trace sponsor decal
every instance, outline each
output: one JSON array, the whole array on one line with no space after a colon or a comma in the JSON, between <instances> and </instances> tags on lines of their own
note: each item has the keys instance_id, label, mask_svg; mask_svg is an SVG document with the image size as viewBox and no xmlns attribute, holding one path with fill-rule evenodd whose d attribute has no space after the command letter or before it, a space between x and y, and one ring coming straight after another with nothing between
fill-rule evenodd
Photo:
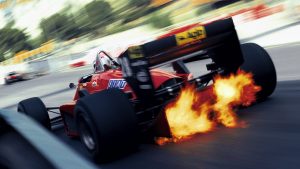
<instances>
[{"instance_id":1,"label":"sponsor decal","mask_svg":"<svg viewBox=\"0 0 300 169\"><path fill-rule=\"evenodd\" d=\"M199 27L192 28L186 31L179 33L175 35L176 39L177 45L183 45L194 42L195 41L200 40L206 38L206 34L205 29L203 26L197 26Z\"/></svg>"},{"instance_id":2,"label":"sponsor decal","mask_svg":"<svg viewBox=\"0 0 300 169\"><path fill-rule=\"evenodd\" d=\"M95 81L93 81L92 84L93 87L96 87L97 86L97 82Z\"/></svg>"},{"instance_id":3,"label":"sponsor decal","mask_svg":"<svg viewBox=\"0 0 300 169\"><path fill-rule=\"evenodd\" d=\"M128 48L128 54L131 59L136 59L144 57L143 52L141 46L132 46Z\"/></svg>"},{"instance_id":4,"label":"sponsor decal","mask_svg":"<svg viewBox=\"0 0 300 169\"><path fill-rule=\"evenodd\" d=\"M108 88L107 86L108 90L109 88L113 88L124 89L127 83L124 79L110 79L108 84Z\"/></svg>"}]
</instances>

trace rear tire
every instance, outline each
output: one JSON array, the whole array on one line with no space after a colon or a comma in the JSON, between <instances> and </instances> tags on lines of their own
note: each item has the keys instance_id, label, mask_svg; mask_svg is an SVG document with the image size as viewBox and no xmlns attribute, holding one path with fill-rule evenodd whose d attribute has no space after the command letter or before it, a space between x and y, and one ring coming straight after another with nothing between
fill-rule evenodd
<instances>
[{"instance_id":1,"label":"rear tire","mask_svg":"<svg viewBox=\"0 0 300 169\"><path fill-rule=\"evenodd\" d=\"M94 159L99 162L104 162L112 159L119 155L136 149L138 145L138 132L136 116L131 104L125 94L121 90L115 89L110 89L86 96L78 100L75 107L76 122L81 141L91 154Z\"/></svg>"},{"instance_id":2,"label":"rear tire","mask_svg":"<svg viewBox=\"0 0 300 169\"><path fill-rule=\"evenodd\" d=\"M51 129L51 125L50 120L46 106L44 104L41 99L37 97L32 97L34 98L29 98L18 103L18 107L17 111L21 113L23 113L29 116L39 123L43 126L47 128L47 129Z\"/></svg>"},{"instance_id":3,"label":"rear tire","mask_svg":"<svg viewBox=\"0 0 300 169\"><path fill-rule=\"evenodd\" d=\"M242 66L241 67L242 70L253 73L253 76L256 84L262 87L262 89L257 95L257 99L259 100L263 100L265 99L273 93L276 87L277 82L276 71L274 65L270 56L265 49L258 45L253 43L247 43L241 45L241 49L244 57L244 62Z\"/></svg>"}]
</instances>

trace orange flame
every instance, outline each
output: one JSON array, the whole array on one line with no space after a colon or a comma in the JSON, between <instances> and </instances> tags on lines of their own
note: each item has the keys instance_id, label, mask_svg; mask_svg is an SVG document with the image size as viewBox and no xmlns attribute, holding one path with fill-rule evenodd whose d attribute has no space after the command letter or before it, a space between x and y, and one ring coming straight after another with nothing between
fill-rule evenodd
<instances>
[{"instance_id":1,"label":"orange flame","mask_svg":"<svg viewBox=\"0 0 300 169\"><path fill-rule=\"evenodd\" d=\"M184 88L179 95L176 101L166 106L165 111L172 135L172 138L157 138L156 140L157 144L162 145L168 142L176 142L182 139L187 138L195 134L209 132L218 124L222 124L226 127L236 127L240 124L234 111L234 108L241 105L248 106L255 101L256 93L261 90L261 87L255 85L252 74L239 70L236 74L232 74L227 77L216 76L214 79L214 84L201 91L197 92L194 86L189 85Z\"/></svg>"}]
</instances>

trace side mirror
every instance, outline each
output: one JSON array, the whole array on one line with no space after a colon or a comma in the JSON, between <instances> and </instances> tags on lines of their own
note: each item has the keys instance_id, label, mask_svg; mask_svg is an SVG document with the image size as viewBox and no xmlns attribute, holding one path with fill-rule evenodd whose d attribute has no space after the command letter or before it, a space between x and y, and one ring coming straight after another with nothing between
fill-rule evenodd
<instances>
[{"instance_id":1,"label":"side mirror","mask_svg":"<svg viewBox=\"0 0 300 169\"><path fill-rule=\"evenodd\" d=\"M69 86L70 89L75 88L77 86L73 83L70 83Z\"/></svg>"}]
</instances>

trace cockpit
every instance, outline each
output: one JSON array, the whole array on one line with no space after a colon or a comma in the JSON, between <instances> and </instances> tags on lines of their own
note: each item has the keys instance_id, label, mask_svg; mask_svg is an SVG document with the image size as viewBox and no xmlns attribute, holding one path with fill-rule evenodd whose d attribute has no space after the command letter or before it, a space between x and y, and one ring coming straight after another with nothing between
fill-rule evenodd
<instances>
[{"instance_id":1,"label":"cockpit","mask_svg":"<svg viewBox=\"0 0 300 169\"><path fill-rule=\"evenodd\" d=\"M106 71L110 69L115 69L120 66L119 65L113 58L112 60L112 58L109 54L104 51L100 51L99 53L98 51L96 58L94 62L94 72L101 72Z\"/></svg>"}]
</instances>

